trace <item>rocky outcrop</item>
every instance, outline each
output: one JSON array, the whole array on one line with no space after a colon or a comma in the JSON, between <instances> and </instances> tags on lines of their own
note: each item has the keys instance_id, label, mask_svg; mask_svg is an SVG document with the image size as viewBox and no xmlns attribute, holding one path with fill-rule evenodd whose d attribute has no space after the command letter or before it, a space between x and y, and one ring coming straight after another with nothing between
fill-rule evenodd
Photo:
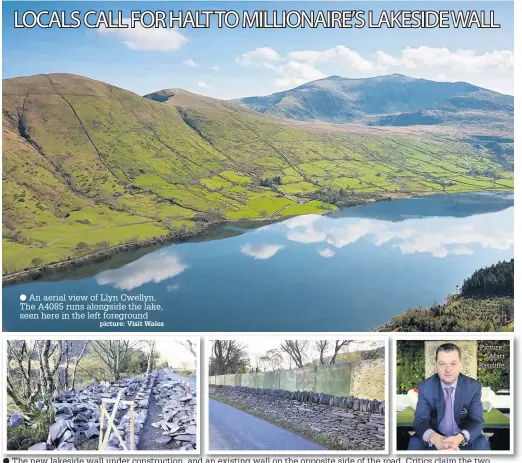
<instances>
[{"instance_id":1,"label":"rocky outcrop","mask_svg":"<svg viewBox=\"0 0 522 463\"><path fill-rule=\"evenodd\" d=\"M245 408L284 426L296 432L326 443L329 448L345 450L385 450L385 402L351 397L336 397L325 394L302 391L295 392L275 390L227 386L210 386L209 388L210 395L240 408Z\"/></svg>"}]
</instances>

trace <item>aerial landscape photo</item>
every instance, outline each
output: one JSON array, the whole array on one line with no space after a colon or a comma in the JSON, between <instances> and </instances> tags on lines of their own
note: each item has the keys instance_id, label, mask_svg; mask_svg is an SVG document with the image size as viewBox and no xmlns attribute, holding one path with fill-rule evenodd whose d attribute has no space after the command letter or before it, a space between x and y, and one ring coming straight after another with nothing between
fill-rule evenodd
<instances>
[{"instance_id":1,"label":"aerial landscape photo","mask_svg":"<svg viewBox=\"0 0 522 463\"><path fill-rule=\"evenodd\" d=\"M150 313L151 326L135 328L174 331L513 331L514 255L513 4L509 2L481 2L503 26L497 29L260 29L192 28L160 29L14 28L13 16L28 9L24 3L3 3L3 327L5 331L98 331L101 325L95 319L43 321L37 317L21 318L20 301L68 294L145 297L162 309ZM89 9L121 10L125 19L140 2L89 3ZM401 8L402 2L362 3L362 9ZM224 9L255 10L257 3L222 3ZM302 4L304 10L328 10L336 3ZM69 1L63 9L86 11L87 5ZM198 10L204 3L192 2L171 7ZM284 6L264 2L263 7L279 12ZM164 9L165 5L148 2L147 9ZM30 8L53 9L52 5L42 2ZM439 9L427 1L425 9Z\"/></svg>"}]
</instances>

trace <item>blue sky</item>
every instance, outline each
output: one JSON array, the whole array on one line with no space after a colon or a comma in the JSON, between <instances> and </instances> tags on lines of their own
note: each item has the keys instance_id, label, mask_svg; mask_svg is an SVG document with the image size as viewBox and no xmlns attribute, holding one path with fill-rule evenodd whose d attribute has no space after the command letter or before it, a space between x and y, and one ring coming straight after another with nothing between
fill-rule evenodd
<instances>
[{"instance_id":1,"label":"blue sky","mask_svg":"<svg viewBox=\"0 0 522 463\"><path fill-rule=\"evenodd\" d=\"M161 89L178 87L217 98L233 98L271 93L294 87L308 81L331 75L350 77L367 77L384 74L399 73L436 80L456 81L461 80L505 93L513 93L513 2L361 2L129 2L3 2L3 78L42 73L64 72L78 74L103 81L143 94ZM379 11L386 10L411 9L430 9L434 10L471 9L495 10L495 21L503 26L499 29L278 29L180 29L173 31L154 29L113 30L75 29L14 29L14 10L122 10L127 18L131 10L196 10L233 9L237 11L262 9L327 10L354 9Z\"/></svg>"}]
</instances>

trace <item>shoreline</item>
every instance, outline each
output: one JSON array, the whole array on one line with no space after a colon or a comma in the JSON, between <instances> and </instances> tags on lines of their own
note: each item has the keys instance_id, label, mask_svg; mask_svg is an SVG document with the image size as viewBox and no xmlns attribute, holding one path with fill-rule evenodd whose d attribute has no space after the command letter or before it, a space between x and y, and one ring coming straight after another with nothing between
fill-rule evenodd
<instances>
[{"instance_id":1,"label":"shoreline","mask_svg":"<svg viewBox=\"0 0 522 463\"><path fill-rule=\"evenodd\" d=\"M198 222L198 225L193 230L182 232L177 232L164 236L160 236L144 240L132 241L112 246L104 250L78 257L73 257L66 260L51 263L38 267L23 270L13 273L2 275L2 285L3 287L28 281L36 281L44 277L62 269L78 267L83 264L110 257L120 252L135 249L144 248L148 246L181 243L196 237L201 236L213 228L217 228L229 225L237 225L257 222L270 224L293 216L286 217L278 217L259 219L254 218L246 220L228 220L213 222ZM325 211L323 215L332 211Z\"/></svg>"},{"instance_id":2,"label":"shoreline","mask_svg":"<svg viewBox=\"0 0 522 463\"><path fill-rule=\"evenodd\" d=\"M295 216L279 216L264 218L254 218L246 220L226 220L214 222L200 222L192 231L179 232L144 240L122 243L100 251L86 255L44 265L40 267L31 268L8 274L2 275L2 287L29 281L36 281L55 272L64 269L78 267L83 264L110 257L122 251L147 247L148 246L180 243L204 234L214 227L218 228L227 225L234 225L259 222L272 223L306 214L300 214ZM360 203L339 207L335 210L346 209L362 205L394 200L428 196L439 194L449 195L456 194L503 193L511 193L511 191L503 191L480 190L476 191L454 193L434 192L393 195L380 198L362 198ZM327 215L335 211L324 211L321 215Z\"/></svg>"}]
</instances>

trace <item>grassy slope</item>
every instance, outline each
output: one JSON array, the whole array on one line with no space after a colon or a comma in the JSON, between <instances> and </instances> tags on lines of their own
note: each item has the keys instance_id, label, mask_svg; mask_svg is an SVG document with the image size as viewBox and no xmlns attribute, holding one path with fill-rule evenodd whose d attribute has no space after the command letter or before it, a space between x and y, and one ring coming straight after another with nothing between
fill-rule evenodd
<instances>
[{"instance_id":1,"label":"grassy slope","mask_svg":"<svg viewBox=\"0 0 522 463\"><path fill-rule=\"evenodd\" d=\"M477 299L453 297L446 304L427 309L420 308L408 310L406 313L393 317L391 321L376 331L419 332L459 332L512 331L514 326L513 320L506 324L502 314L513 314L514 299L509 297L501 297L486 299Z\"/></svg>"},{"instance_id":2,"label":"grassy slope","mask_svg":"<svg viewBox=\"0 0 522 463\"><path fill-rule=\"evenodd\" d=\"M132 240L144 240L198 227L204 221L223 219L260 218L325 211L333 207L311 199L310 194L318 190L344 188L357 195L388 196L442 191L503 190L512 189L513 175L484 151L474 152L470 145L435 135L429 136L351 129L331 132L292 126L228 103L180 91L163 103L144 98L119 88L78 76L62 74L51 74L3 80L3 215L3 271L8 273L65 259ZM259 186L260 179L281 176L283 184L269 188Z\"/></svg>"}]
</instances>

